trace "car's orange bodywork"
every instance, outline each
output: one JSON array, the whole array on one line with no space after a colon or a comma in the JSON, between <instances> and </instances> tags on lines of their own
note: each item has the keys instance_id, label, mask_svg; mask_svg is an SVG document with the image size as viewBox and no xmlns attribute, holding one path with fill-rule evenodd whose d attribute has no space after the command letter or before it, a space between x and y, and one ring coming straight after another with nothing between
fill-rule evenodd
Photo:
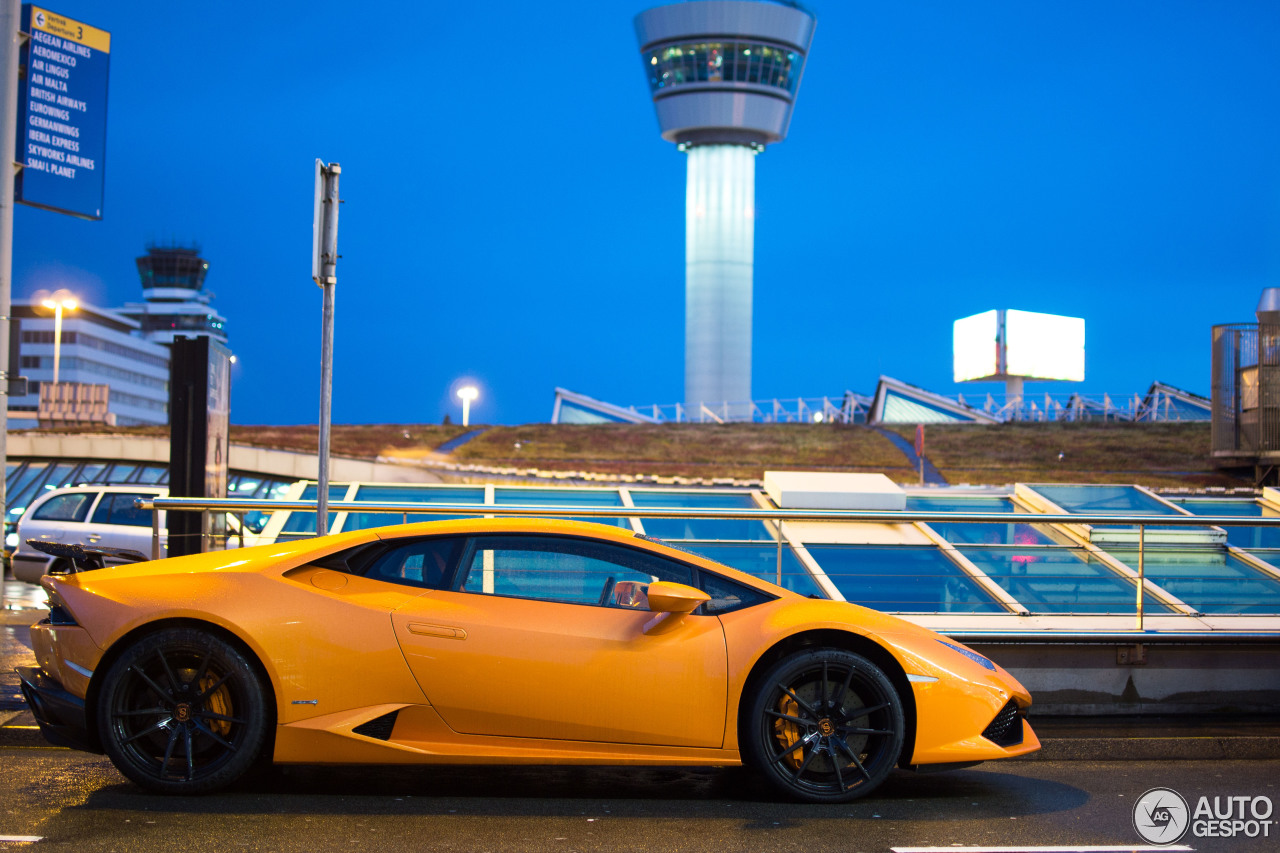
<instances>
[{"instance_id":1,"label":"car's orange bodywork","mask_svg":"<svg viewBox=\"0 0 1280 853\"><path fill-rule=\"evenodd\" d=\"M1006 749L979 735L1010 698L1025 708L1031 697L1007 671L987 668L940 643L938 635L897 618L844 602L808 599L735 570L616 527L565 521L512 519L429 522L44 578L51 600L75 615L76 625L38 624L31 632L39 667L91 706L92 674L105 672L111 656L138 632L173 621L199 622L233 635L257 657L270 681L275 710L274 760L285 763L547 763L723 765L740 763L738 714L748 680L778 648L818 639L872 656L900 687L915 737L904 746L901 764L921 765L986 760L1033 752L1040 744L1024 720L1022 743ZM503 532L549 533L611 541L699 567L774 596L764 603L716 616L603 608L398 585L312 565L327 554L377 539ZM395 709L400 712L389 740L365 737L352 730ZM667 611L681 609L663 598Z\"/></svg>"}]
</instances>

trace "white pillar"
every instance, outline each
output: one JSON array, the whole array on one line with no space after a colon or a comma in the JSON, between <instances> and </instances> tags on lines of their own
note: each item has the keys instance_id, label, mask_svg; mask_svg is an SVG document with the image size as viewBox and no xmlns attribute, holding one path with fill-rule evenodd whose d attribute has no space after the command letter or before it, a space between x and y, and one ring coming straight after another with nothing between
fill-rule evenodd
<instances>
[{"instance_id":1,"label":"white pillar","mask_svg":"<svg viewBox=\"0 0 1280 853\"><path fill-rule=\"evenodd\" d=\"M744 145L697 145L688 150L686 213L686 309L685 404L691 420L701 420L701 404L719 413L728 401L730 418L750 417L754 207L754 150Z\"/></svg>"}]
</instances>

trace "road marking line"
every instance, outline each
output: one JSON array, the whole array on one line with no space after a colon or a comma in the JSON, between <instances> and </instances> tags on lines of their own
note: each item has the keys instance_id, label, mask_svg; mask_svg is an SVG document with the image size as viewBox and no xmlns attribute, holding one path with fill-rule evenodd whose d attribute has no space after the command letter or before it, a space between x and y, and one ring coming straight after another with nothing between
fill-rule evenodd
<instances>
[{"instance_id":1,"label":"road marking line","mask_svg":"<svg viewBox=\"0 0 1280 853\"><path fill-rule=\"evenodd\" d=\"M1184 845L1156 846L1123 845L1121 846L1026 846L940 847L896 847L890 848L893 853L1154 853L1158 851L1191 851L1195 849Z\"/></svg>"},{"instance_id":2,"label":"road marking line","mask_svg":"<svg viewBox=\"0 0 1280 853\"><path fill-rule=\"evenodd\" d=\"M0 843L33 843L42 840L43 836L9 835L0 835Z\"/></svg>"}]
</instances>

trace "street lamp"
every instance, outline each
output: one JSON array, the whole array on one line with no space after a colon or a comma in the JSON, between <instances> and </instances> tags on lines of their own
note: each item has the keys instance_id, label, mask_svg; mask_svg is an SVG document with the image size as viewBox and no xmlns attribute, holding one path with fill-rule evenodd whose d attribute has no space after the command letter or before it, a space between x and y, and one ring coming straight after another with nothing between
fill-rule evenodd
<instances>
[{"instance_id":1,"label":"street lamp","mask_svg":"<svg viewBox=\"0 0 1280 853\"><path fill-rule=\"evenodd\" d=\"M53 385L57 385L59 381L60 359L60 349L62 329L62 315L64 310L73 311L79 306L75 299L67 297L59 297L56 293L54 298L43 300L41 304L46 308L54 311L55 315L54 348Z\"/></svg>"},{"instance_id":2,"label":"street lamp","mask_svg":"<svg viewBox=\"0 0 1280 853\"><path fill-rule=\"evenodd\" d=\"M458 389L457 395L462 401L463 410L462 421L462 425L465 427L469 425L469 412L471 402L478 398L478 389L474 386L469 385Z\"/></svg>"}]
</instances>

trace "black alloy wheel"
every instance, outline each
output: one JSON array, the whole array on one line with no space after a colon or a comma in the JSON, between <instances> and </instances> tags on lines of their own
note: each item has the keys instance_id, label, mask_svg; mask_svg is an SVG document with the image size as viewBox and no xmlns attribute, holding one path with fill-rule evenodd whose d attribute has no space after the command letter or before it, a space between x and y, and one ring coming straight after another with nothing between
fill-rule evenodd
<instances>
[{"instance_id":1,"label":"black alloy wheel","mask_svg":"<svg viewBox=\"0 0 1280 853\"><path fill-rule=\"evenodd\" d=\"M204 793L232 783L254 764L266 741L271 716L264 676L239 648L213 633L199 629L172 628L143 637L121 655L107 673L97 700L97 720L103 747L117 769L140 786L161 793L189 794Z\"/></svg>"},{"instance_id":2,"label":"black alloy wheel","mask_svg":"<svg viewBox=\"0 0 1280 853\"><path fill-rule=\"evenodd\" d=\"M885 674L870 660L841 649L821 648L792 654L777 664L760 680L748 707L742 734L744 757L781 791L794 798L812 803L837 803L850 801L868 794L882 782L896 764L903 745L905 723L900 697Z\"/></svg>"}]
</instances>

